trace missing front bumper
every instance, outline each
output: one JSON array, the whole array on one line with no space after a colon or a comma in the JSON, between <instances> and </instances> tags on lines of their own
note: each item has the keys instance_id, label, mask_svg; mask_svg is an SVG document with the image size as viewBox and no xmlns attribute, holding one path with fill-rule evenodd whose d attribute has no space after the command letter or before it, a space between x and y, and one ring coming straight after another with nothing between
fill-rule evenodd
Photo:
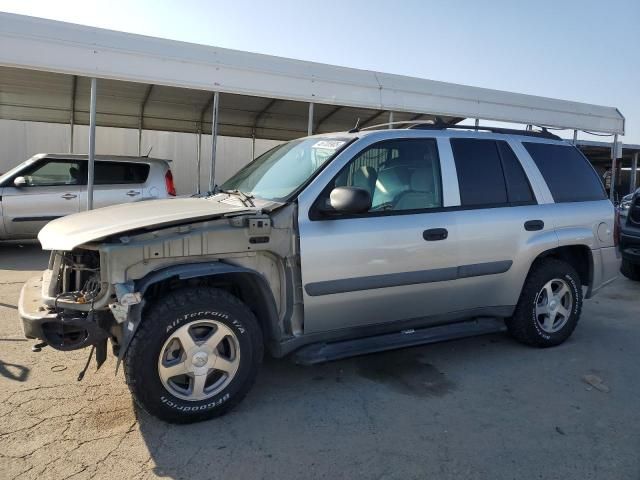
<instances>
[{"instance_id":1,"label":"missing front bumper","mask_svg":"<svg viewBox=\"0 0 640 480\"><path fill-rule=\"evenodd\" d=\"M38 276L28 280L23 287L20 296L18 308L24 334L26 338L39 339L45 342L54 349L65 351L81 349L88 346L102 344L109 338L109 333L98 325L95 313L60 311L62 312L54 312L42 302L42 277Z\"/></svg>"}]
</instances>

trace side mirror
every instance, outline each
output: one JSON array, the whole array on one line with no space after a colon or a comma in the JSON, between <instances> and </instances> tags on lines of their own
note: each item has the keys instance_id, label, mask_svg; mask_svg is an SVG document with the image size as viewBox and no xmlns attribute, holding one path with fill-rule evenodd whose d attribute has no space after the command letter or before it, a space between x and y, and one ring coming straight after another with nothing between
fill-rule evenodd
<instances>
[{"instance_id":1,"label":"side mirror","mask_svg":"<svg viewBox=\"0 0 640 480\"><path fill-rule=\"evenodd\" d=\"M23 187L27 185L27 182L24 176L19 176L14 179L14 183L13 181L15 187L19 188Z\"/></svg>"},{"instance_id":2,"label":"side mirror","mask_svg":"<svg viewBox=\"0 0 640 480\"><path fill-rule=\"evenodd\" d=\"M323 210L323 213L339 213L354 214L365 213L371 208L372 200L370 193L364 189L356 187L337 187L331 191L327 208Z\"/></svg>"}]
</instances>

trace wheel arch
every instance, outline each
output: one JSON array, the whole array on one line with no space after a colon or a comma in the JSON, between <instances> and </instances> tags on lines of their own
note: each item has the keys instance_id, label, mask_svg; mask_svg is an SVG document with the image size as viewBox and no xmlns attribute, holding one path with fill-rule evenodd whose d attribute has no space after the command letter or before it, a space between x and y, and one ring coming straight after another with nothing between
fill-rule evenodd
<instances>
[{"instance_id":1,"label":"wheel arch","mask_svg":"<svg viewBox=\"0 0 640 480\"><path fill-rule=\"evenodd\" d=\"M178 288L199 285L204 285L223 289L236 296L248 306L256 316L262 330L266 346L275 345L281 336L278 313L274 298L268 283L262 274L254 270L221 262L220 261L178 265L157 270L134 282L136 291L142 295L142 302L132 307L129 314L122 345L118 353L119 359L123 358L134 335L142 320L142 315L147 304L164 292Z\"/></svg>"},{"instance_id":2,"label":"wheel arch","mask_svg":"<svg viewBox=\"0 0 640 480\"><path fill-rule=\"evenodd\" d=\"M573 244L560 246L546 250L538 254L534 259L529 270L528 275L538 262L546 258L555 258L569 264L575 269L579 276L581 284L588 287L588 291L586 297L588 298L593 286L594 270L594 261L591 249L587 244Z\"/></svg>"}]
</instances>

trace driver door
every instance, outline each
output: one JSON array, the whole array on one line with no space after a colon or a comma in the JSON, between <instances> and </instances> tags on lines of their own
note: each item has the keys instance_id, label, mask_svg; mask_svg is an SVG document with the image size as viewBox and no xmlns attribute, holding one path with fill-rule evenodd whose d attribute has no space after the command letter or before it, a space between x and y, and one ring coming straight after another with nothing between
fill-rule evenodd
<instances>
[{"instance_id":1,"label":"driver door","mask_svg":"<svg viewBox=\"0 0 640 480\"><path fill-rule=\"evenodd\" d=\"M443 211L442 171L450 169L441 167L438 143L435 138L401 138L376 143L356 154L326 187L314 203L326 202L330 191L337 186L354 186L368 190L373 200L371 210L361 215L338 215L324 216L312 207L308 210L301 204L299 214L300 248L304 304L304 333L313 333L374 325L441 314L452 308L450 283L455 281L457 269L457 233L454 212Z\"/></svg>"},{"instance_id":2,"label":"driver door","mask_svg":"<svg viewBox=\"0 0 640 480\"><path fill-rule=\"evenodd\" d=\"M3 220L7 236L11 238L35 238L40 230L48 221L79 211L80 184L81 180L80 175L81 169L78 161L57 159L43 159L20 172L3 187L2 194ZM18 177L23 177L26 182L21 186L17 187L13 182Z\"/></svg>"}]
</instances>

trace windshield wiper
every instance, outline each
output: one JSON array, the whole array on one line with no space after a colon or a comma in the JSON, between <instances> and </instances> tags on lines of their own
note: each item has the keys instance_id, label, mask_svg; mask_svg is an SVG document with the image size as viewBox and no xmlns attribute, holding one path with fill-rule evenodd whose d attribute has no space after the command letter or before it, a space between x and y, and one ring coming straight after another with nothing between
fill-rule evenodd
<instances>
[{"instance_id":1,"label":"windshield wiper","mask_svg":"<svg viewBox=\"0 0 640 480\"><path fill-rule=\"evenodd\" d=\"M254 197L243 192L237 189L231 190L224 190L220 189L219 192L225 193L230 195L234 195L240 198L241 201L245 207L256 207L252 200Z\"/></svg>"}]
</instances>

